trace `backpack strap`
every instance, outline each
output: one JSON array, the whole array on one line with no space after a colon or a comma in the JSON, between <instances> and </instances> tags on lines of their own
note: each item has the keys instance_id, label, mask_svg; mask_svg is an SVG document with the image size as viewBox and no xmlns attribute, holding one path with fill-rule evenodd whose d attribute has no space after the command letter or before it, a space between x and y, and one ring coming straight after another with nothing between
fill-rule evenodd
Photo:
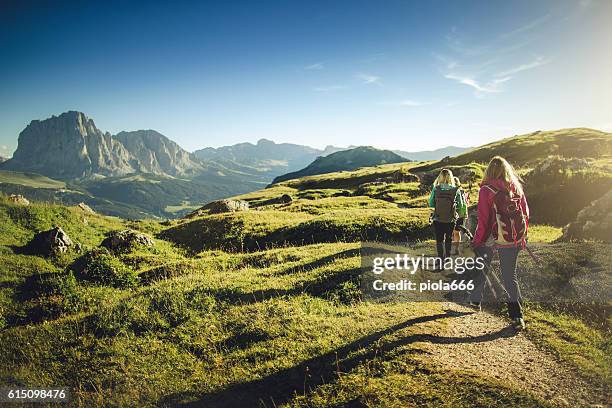
<instances>
[{"instance_id":1,"label":"backpack strap","mask_svg":"<svg viewBox=\"0 0 612 408\"><path fill-rule=\"evenodd\" d=\"M489 189L495 195L500 191L499 189L489 184L484 184L483 187L485 187Z\"/></svg>"}]
</instances>

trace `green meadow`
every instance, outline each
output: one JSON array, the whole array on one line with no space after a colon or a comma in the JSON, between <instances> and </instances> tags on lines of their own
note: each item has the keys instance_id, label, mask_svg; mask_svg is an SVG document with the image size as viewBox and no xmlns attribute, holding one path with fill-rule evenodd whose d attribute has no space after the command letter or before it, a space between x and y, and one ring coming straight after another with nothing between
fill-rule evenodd
<instances>
[{"instance_id":1,"label":"green meadow","mask_svg":"<svg viewBox=\"0 0 612 408\"><path fill-rule=\"evenodd\" d=\"M359 286L360 241L417 242L434 252L427 205L428 186L419 182L448 164L471 180L472 203L477 202L477 185L487 160L495 152L526 159L517 163L525 176L527 192L534 195L530 241L543 262L538 264L523 252L519 260L522 279L538 279L537 273L555 274L560 279L582 278L598 273L610 282L610 244L596 241L564 242L561 228L594 198L593 185L584 181L596 176L599 188L612 180L609 157L610 137L587 132L573 142L591 163L590 168L558 173L548 184L537 180L545 173L531 173L547 157L550 140L558 141L554 154L568 157L567 138L544 132L529 138L505 140L443 162L393 164L288 180L235 198L249 202L249 210L209 215L205 210L193 216L162 222L149 220L131 221L85 212L78 208L38 202L22 207L0 197L0 383L25 387L69 386L75 406L129 406L404 407L535 407L562 406L564 402L548 395L537 379L564 397L582 389L578 405L603 404L612 378L609 304L526 303L527 331L518 335L507 334L504 306L493 305L478 317L464 307L450 303L364 302ZM24 249L34 233L59 225L84 249L50 257L27 254ZM156 245L113 253L98 249L107 232L130 228L152 235ZM503 364L520 367L506 378L501 364L497 373L470 368L469 362L491 353L503 358ZM553 186L571 185L574 193L589 196L565 199L545 192ZM476 317L496 327L492 334L462 324ZM544 379L538 365L568 374ZM546 213L552 199L557 213ZM458 356L446 365L445 354ZM532 363L523 360L537 352Z\"/></svg>"}]
</instances>

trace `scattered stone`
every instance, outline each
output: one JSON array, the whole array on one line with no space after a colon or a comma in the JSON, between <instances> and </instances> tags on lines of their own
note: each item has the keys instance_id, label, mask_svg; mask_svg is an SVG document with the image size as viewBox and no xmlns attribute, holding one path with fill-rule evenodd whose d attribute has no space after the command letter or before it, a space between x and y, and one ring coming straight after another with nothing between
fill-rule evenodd
<instances>
[{"instance_id":1,"label":"scattered stone","mask_svg":"<svg viewBox=\"0 0 612 408\"><path fill-rule=\"evenodd\" d=\"M95 211L89 206L83 202L81 202L76 206L85 212L87 213L94 214L95 214Z\"/></svg>"},{"instance_id":2,"label":"scattered stone","mask_svg":"<svg viewBox=\"0 0 612 408\"><path fill-rule=\"evenodd\" d=\"M113 252L118 252L127 251L137 246L141 246L150 247L154 245L153 239L148 235L134 230L126 229L127 230L115 231L108 234L106 238L102 241L101 246L106 248Z\"/></svg>"},{"instance_id":3,"label":"scattered stone","mask_svg":"<svg viewBox=\"0 0 612 408\"><path fill-rule=\"evenodd\" d=\"M575 221L567 225L563 231L563 240L570 240L591 239L600 240L606 242L612 242L612 212L609 211L612 206L612 189L602 197L594 201L588 206L581 210L578 214Z\"/></svg>"},{"instance_id":4,"label":"scattered stone","mask_svg":"<svg viewBox=\"0 0 612 408\"><path fill-rule=\"evenodd\" d=\"M224 199L211 202L202 207L195 211L187 215L186 218L190 218L202 215L209 214L215 214L232 212L245 211L249 210L249 206L248 202L241 200Z\"/></svg>"},{"instance_id":5,"label":"scattered stone","mask_svg":"<svg viewBox=\"0 0 612 408\"><path fill-rule=\"evenodd\" d=\"M293 200L293 198L288 194L283 194L283 195L269 199L260 204L263 206L267 205L280 204L290 204Z\"/></svg>"},{"instance_id":6,"label":"scattered stone","mask_svg":"<svg viewBox=\"0 0 612 408\"><path fill-rule=\"evenodd\" d=\"M71 246L73 246L73 242L61 227L55 227L46 231L38 232L27 245L28 252L45 256L61 253L66 253Z\"/></svg>"},{"instance_id":7,"label":"scattered stone","mask_svg":"<svg viewBox=\"0 0 612 408\"><path fill-rule=\"evenodd\" d=\"M26 199L23 195L19 194L11 194L8 198L9 201L16 204L26 206L30 205L30 201Z\"/></svg>"}]
</instances>

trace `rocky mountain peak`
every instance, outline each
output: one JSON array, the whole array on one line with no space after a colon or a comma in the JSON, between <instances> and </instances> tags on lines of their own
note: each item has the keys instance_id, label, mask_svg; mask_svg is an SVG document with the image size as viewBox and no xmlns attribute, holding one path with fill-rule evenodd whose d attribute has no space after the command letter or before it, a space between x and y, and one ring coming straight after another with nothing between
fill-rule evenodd
<instances>
[{"instance_id":1,"label":"rocky mountain peak","mask_svg":"<svg viewBox=\"0 0 612 408\"><path fill-rule=\"evenodd\" d=\"M173 176L196 173L201 167L198 161L174 142L154 130L145 130L133 132L122 132L115 137L98 129L93 120L87 117L83 112L69 111L44 120L34 120L19 134L18 147L11 159L1 164L3 169L34 172L61 179L85 178L99 175L106 176L121 176L132 173L139 172Z\"/></svg>"}]
</instances>

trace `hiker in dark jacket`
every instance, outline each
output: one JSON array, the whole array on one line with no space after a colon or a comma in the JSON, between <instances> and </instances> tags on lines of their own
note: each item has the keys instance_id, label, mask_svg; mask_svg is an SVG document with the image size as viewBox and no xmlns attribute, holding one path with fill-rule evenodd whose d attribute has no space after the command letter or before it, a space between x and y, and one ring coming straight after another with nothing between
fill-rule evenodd
<instances>
[{"instance_id":1,"label":"hiker in dark jacket","mask_svg":"<svg viewBox=\"0 0 612 408\"><path fill-rule=\"evenodd\" d=\"M521 305L521 298L516 271L517 259L520 249L525 247L528 227L529 209L525 195L519 178L510 164L503 157L495 156L490 162L486 170L479 193L478 208L478 223L473 242L474 249L477 255L485 258L489 265L493 254L493 249L497 249L500 260L500 266L503 284L508 296L508 311L514 327L519 330L525 328ZM482 273L476 285L477 289L471 295L471 305L480 308L484 278Z\"/></svg>"},{"instance_id":2,"label":"hiker in dark jacket","mask_svg":"<svg viewBox=\"0 0 612 408\"><path fill-rule=\"evenodd\" d=\"M450 256L454 226L457 218L457 212L465 211L465 204L463 194L461 194L455 184L451 169L443 169L434 182L429 201L429 206L434 208L433 219L433 225L435 233L437 254L441 260L441 264L445 264L444 260Z\"/></svg>"}]
</instances>

